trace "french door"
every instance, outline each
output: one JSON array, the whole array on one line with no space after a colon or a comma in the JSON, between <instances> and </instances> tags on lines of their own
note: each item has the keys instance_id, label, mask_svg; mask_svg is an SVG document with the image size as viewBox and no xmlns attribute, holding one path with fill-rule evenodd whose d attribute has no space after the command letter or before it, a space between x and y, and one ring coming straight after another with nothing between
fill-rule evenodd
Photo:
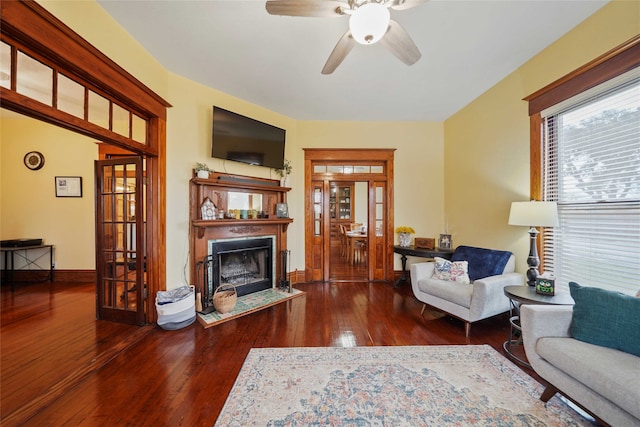
<instances>
[{"instance_id":1,"label":"french door","mask_svg":"<svg viewBox=\"0 0 640 427\"><path fill-rule=\"evenodd\" d=\"M145 301L146 296L145 273L146 268L145 247L145 221L143 171L143 162L139 156L96 161L95 165L96 185L96 253L97 287L96 298L98 319L141 325L145 323Z\"/></svg>"},{"instance_id":2,"label":"french door","mask_svg":"<svg viewBox=\"0 0 640 427\"><path fill-rule=\"evenodd\" d=\"M331 182L366 182L367 188L367 225L366 252L367 266L366 281L392 281L393 277L393 149L305 149L305 278L309 281L330 281L331 225Z\"/></svg>"}]
</instances>

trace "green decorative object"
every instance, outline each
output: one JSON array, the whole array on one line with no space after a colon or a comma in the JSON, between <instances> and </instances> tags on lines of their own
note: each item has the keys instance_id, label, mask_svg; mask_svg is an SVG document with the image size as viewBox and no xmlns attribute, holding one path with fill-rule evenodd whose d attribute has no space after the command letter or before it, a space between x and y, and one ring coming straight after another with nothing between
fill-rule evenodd
<instances>
[{"instance_id":1,"label":"green decorative object","mask_svg":"<svg viewBox=\"0 0 640 427\"><path fill-rule=\"evenodd\" d=\"M538 277L536 280L536 293L544 295L551 295L551 296L555 295L555 280L550 278Z\"/></svg>"}]
</instances>

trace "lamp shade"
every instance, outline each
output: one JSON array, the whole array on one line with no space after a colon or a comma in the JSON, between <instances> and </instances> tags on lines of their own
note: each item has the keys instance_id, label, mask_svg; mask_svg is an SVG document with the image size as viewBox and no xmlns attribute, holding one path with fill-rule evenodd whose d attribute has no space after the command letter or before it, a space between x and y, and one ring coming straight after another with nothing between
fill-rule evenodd
<instances>
[{"instance_id":1,"label":"lamp shade","mask_svg":"<svg viewBox=\"0 0 640 427\"><path fill-rule=\"evenodd\" d=\"M511 206L510 214L508 223L511 225L535 227L541 226L546 227L558 225L558 220L557 205L555 202L533 201L525 202L513 202Z\"/></svg>"},{"instance_id":2,"label":"lamp shade","mask_svg":"<svg viewBox=\"0 0 640 427\"><path fill-rule=\"evenodd\" d=\"M371 44L375 43L381 39L387 31L390 20L390 13L388 8L378 3L366 3L356 9L354 13L350 16L349 25L352 37L359 43L364 44Z\"/></svg>"}]
</instances>

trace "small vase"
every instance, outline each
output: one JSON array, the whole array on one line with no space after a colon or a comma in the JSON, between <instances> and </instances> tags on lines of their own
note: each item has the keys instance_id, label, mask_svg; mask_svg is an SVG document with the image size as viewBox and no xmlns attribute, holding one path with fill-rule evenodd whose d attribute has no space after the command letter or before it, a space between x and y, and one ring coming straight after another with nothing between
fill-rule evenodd
<instances>
[{"instance_id":1,"label":"small vase","mask_svg":"<svg viewBox=\"0 0 640 427\"><path fill-rule=\"evenodd\" d=\"M402 232L398 233L399 239L399 245L402 247L409 247L411 242L411 233Z\"/></svg>"},{"instance_id":2,"label":"small vase","mask_svg":"<svg viewBox=\"0 0 640 427\"><path fill-rule=\"evenodd\" d=\"M284 177L281 177L281 187L288 187L289 185L289 177L288 175Z\"/></svg>"},{"instance_id":3,"label":"small vase","mask_svg":"<svg viewBox=\"0 0 640 427\"><path fill-rule=\"evenodd\" d=\"M196 173L198 178L202 178L206 179L209 178L209 171L203 170L198 170Z\"/></svg>"}]
</instances>

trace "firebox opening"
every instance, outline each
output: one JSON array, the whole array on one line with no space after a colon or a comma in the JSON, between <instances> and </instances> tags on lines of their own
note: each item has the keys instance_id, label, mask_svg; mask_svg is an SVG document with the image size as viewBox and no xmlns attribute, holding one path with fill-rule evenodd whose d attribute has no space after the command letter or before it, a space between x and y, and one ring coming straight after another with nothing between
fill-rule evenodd
<instances>
[{"instance_id":1,"label":"firebox opening","mask_svg":"<svg viewBox=\"0 0 640 427\"><path fill-rule=\"evenodd\" d=\"M274 249L274 235L260 238L252 238L213 240L209 242L210 265L209 280L210 296L220 285L233 285L239 297L247 294L274 287L275 258Z\"/></svg>"}]
</instances>

